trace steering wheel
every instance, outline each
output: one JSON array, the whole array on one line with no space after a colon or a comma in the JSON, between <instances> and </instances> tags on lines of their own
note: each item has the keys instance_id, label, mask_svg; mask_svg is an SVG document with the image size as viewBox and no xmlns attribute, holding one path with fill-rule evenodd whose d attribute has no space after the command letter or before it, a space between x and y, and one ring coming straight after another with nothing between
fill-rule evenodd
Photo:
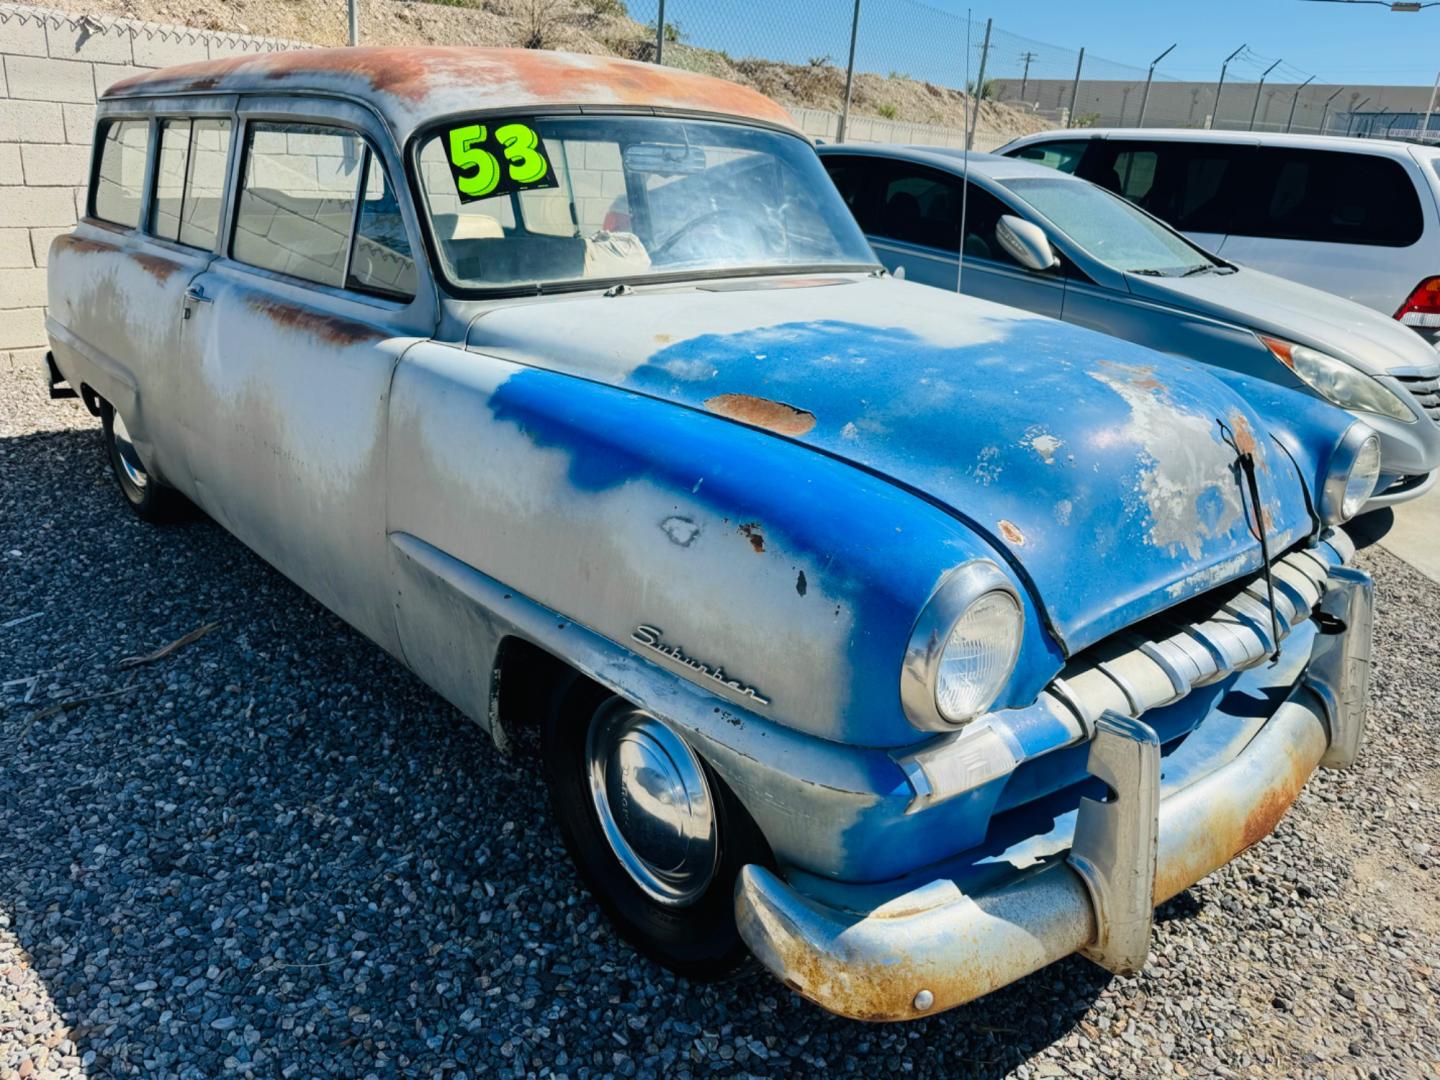
<instances>
[{"instance_id":1,"label":"steering wheel","mask_svg":"<svg viewBox=\"0 0 1440 1080\"><path fill-rule=\"evenodd\" d=\"M730 210L712 210L688 221L682 225L651 253L652 261L663 261L668 255L671 249L682 239L704 225L722 223L733 216Z\"/></svg>"}]
</instances>

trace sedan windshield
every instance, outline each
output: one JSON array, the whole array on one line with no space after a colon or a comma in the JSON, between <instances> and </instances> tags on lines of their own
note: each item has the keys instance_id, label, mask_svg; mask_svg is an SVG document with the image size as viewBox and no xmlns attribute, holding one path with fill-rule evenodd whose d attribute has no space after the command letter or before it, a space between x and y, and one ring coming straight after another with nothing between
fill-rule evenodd
<instances>
[{"instance_id":1,"label":"sedan windshield","mask_svg":"<svg viewBox=\"0 0 1440 1080\"><path fill-rule=\"evenodd\" d=\"M1182 276L1210 271L1223 265L1202 252L1180 235L1126 201L1091 183L1073 180L1040 178L1019 178L999 181L1097 260L1116 270L1151 276Z\"/></svg>"},{"instance_id":2,"label":"sedan windshield","mask_svg":"<svg viewBox=\"0 0 1440 1080\"><path fill-rule=\"evenodd\" d=\"M642 116L480 117L449 122L423 142L417 154L420 182L447 278L462 288L505 289L592 285L599 282L796 270L874 268L874 256L810 146L798 137L771 130L722 122Z\"/></svg>"}]
</instances>

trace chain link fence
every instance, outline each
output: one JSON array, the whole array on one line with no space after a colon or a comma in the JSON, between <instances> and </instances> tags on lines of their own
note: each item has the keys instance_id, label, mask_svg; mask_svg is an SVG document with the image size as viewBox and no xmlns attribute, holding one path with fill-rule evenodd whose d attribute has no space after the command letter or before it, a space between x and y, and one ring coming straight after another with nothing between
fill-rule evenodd
<instances>
[{"instance_id":1,"label":"chain link fence","mask_svg":"<svg viewBox=\"0 0 1440 1080\"><path fill-rule=\"evenodd\" d=\"M630 0L624 10L655 37L646 59L743 80L786 102L816 137L934 142L985 149L1029 131L1064 126L1177 127L1369 135L1440 130L1440 112L1427 124L1428 87L1348 87L1326 84L1282 58L1267 56L1243 45L1228 57L1215 56L1212 75L1190 66L1183 77L1165 70L1166 42L1157 43L1155 63L1127 64L1106 58L1084 43L1062 46L1013 33L991 20L971 19L917 0L804 0L767 4L752 0Z\"/></svg>"}]
</instances>

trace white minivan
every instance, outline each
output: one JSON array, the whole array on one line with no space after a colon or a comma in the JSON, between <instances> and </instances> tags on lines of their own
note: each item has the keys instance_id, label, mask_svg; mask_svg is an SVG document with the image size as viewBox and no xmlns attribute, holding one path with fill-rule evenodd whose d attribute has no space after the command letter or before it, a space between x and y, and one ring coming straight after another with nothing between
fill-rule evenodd
<instances>
[{"instance_id":1,"label":"white minivan","mask_svg":"<svg viewBox=\"0 0 1440 1080\"><path fill-rule=\"evenodd\" d=\"M1085 129L1025 135L996 152L1074 173L1121 195L1226 259L1337 294L1393 316L1434 342L1440 342L1440 149L1394 141L1269 133L1189 130Z\"/></svg>"}]
</instances>

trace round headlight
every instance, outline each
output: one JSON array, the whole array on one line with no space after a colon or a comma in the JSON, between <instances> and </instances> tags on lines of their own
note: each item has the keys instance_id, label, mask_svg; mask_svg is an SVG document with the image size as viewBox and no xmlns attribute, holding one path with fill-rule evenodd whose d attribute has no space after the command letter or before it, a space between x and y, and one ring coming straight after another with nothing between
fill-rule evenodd
<instances>
[{"instance_id":1,"label":"round headlight","mask_svg":"<svg viewBox=\"0 0 1440 1080\"><path fill-rule=\"evenodd\" d=\"M1019 606L1008 592L992 591L973 601L952 629L941 656L935 690L936 707L944 718L953 723L968 721L981 713L994 701L1013 669L1021 635L1022 617Z\"/></svg>"},{"instance_id":2,"label":"round headlight","mask_svg":"<svg viewBox=\"0 0 1440 1080\"><path fill-rule=\"evenodd\" d=\"M959 566L943 580L915 623L902 672L901 700L910 723L927 730L950 730L979 716L991 706L1008 681L1017 661L1025 617L1014 587L995 564L982 559Z\"/></svg>"},{"instance_id":3,"label":"round headlight","mask_svg":"<svg viewBox=\"0 0 1440 1080\"><path fill-rule=\"evenodd\" d=\"M1341 360L1309 347L1262 336L1261 340L1274 355L1310 387L1328 401L1345 409L1375 413L1408 423L1415 422L1417 417L1404 400L1376 379Z\"/></svg>"},{"instance_id":4,"label":"round headlight","mask_svg":"<svg viewBox=\"0 0 1440 1080\"><path fill-rule=\"evenodd\" d=\"M1379 437L1363 423L1355 423L1348 428L1332 456L1329 475L1325 483L1321 500L1321 515L1327 525L1338 525L1354 517L1372 496L1380 476L1381 456Z\"/></svg>"}]
</instances>

